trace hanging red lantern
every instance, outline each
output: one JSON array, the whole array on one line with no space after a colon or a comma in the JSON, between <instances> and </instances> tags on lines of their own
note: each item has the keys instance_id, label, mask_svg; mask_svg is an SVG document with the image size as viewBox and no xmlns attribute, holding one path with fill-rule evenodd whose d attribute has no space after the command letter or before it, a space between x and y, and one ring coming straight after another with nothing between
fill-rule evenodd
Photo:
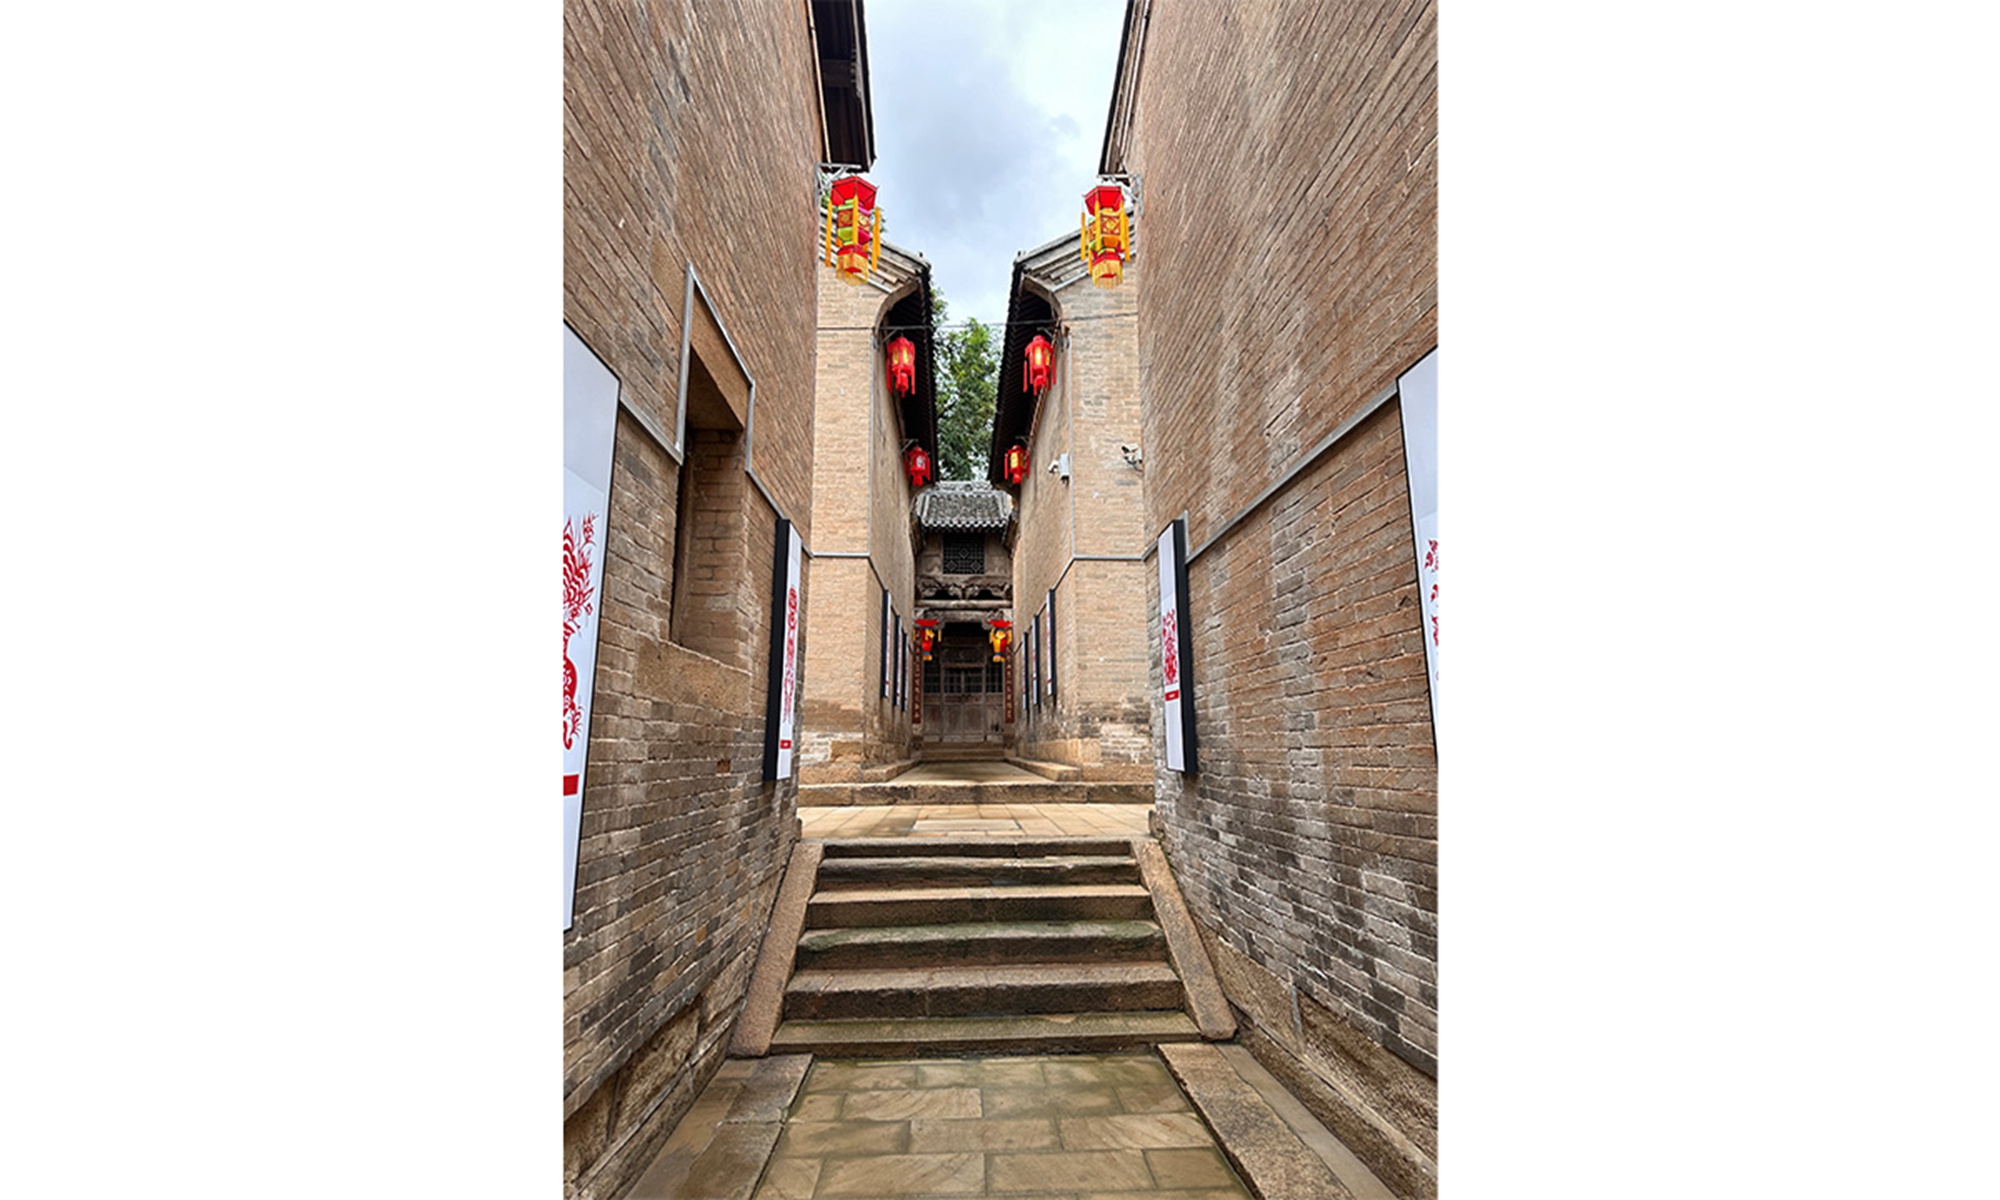
<instances>
[{"instance_id":1,"label":"hanging red lantern","mask_svg":"<svg viewBox=\"0 0 2000 1200\"><path fill-rule=\"evenodd\" d=\"M827 195L824 246L824 261L834 267L842 281L858 285L878 264L882 217L875 204L876 187L857 174L834 180Z\"/></svg>"},{"instance_id":2,"label":"hanging red lantern","mask_svg":"<svg viewBox=\"0 0 2000 1200\"><path fill-rule=\"evenodd\" d=\"M915 389L915 347L908 338L899 336L887 344L888 366L888 376L891 389L898 394L907 395Z\"/></svg>"},{"instance_id":3,"label":"hanging red lantern","mask_svg":"<svg viewBox=\"0 0 2000 1200\"><path fill-rule=\"evenodd\" d=\"M1015 445L1008 447L1003 462L1003 476L1010 485L1019 485L1025 480L1028 470L1028 451L1024 443L1017 441Z\"/></svg>"},{"instance_id":4,"label":"hanging red lantern","mask_svg":"<svg viewBox=\"0 0 2000 1200\"><path fill-rule=\"evenodd\" d=\"M937 642L939 621L935 619L916 619L915 624L922 660L927 662L932 660L933 652Z\"/></svg>"},{"instance_id":5,"label":"hanging red lantern","mask_svg":"<svg viewBox=\"0 0 2000 1200\"><path fill-rule=\"evenodd\" d=\"M993 651L992 662L1004 662L1006 653L1011 642L1011 621L996 618L990 622L989 641Z\"/></svg>"},{"instance_id":6,"label":"hanging red lantern","mask_svg":"<svg viewBox=\"0 0 2000 1200\"><path fill-rule=\"evenodd\" d=\"M1123 190L1117 185L1099 185L1084 194L1085 211L1082 217L1081 257L1089 267L1093 283L1100 288L1116 288L1122 277L1122 265L1131 250L1130 231Z\"/></svg>"},{"instance_id":7,"label":"hanging red lantern","mask_svg":"<svg viewBox=\"0 0 2000 1200\"><path fill-rule=\"evenodd\" d=\"M905 453L906 471L912 488L922 488L932 479L932 466L930 457L919 444L912 442Z\"/></svg>"},{"instance_id":8,"label":"hanging red lantern","mask_svg":"<svg viewBox=\"0 0 2000 1200\"><path fill-rule=\"evenodd\" d=\"M1031 390L1039 392L1048 386L1052 367L1053 347L1043 335L1037 334L1026 346L1026 369L1024 373L1024 391Z\"/></svg>"}]
</instances>

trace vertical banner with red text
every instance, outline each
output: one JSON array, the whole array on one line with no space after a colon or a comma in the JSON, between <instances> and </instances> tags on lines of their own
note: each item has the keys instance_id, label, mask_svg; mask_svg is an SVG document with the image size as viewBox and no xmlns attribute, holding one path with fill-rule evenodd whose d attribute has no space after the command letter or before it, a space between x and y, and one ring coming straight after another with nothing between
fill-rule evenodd
<instances>
[{"instance_id":1,"label":"vertical banner with red text","mask_svg":"<svg viewBox=\"0 0 2000 1200\"><path fill-rule=\"evenodd\" d=\"M600 609L619 383L610 370L567 325L564 326L563 376L565 526L563 540L563 929L573 926L582 805Z\"/></svg>"},{"instance_id":2,"label":"vertical banner with red text","mask_svg":"<svg viewBox=\"0 0 2000 1200\"><path fill-rule=\"evenodd\" d=\"M1435 348L1397 380L1415 540L1415 550L1434 737L1439 703L1438 550L1438 352Z\"/></svg>"},{"instance_id":3,"label":"vertical banner with red text","mask_svg":"<svg viewBox=\"0 0 2000 1200\"><path fill-rule=\"evenodd\" d=\"M791 521L781 517L777 521L773 569L773 611L763 778L767 781L788 779L792 775L795 745L797 676L802 609L800 586L802 542Z\"/></svg>"},{"instance_id":4,"label":"vertical banner with red text","mask_svg":"<svg viewBox=\"0 0 2000 1200\"><path fill-rule=\"evenodd\" d=\"M1187 582L1185 521L1177 517L1160 536L1157 547L1159 578L1161 655L1163 678L1164 725L1167 765L1173 771L1192 773L1198 770L1197 763L1191 669L1190 622L1186 606Z\"/></svg>"}]
</instances>

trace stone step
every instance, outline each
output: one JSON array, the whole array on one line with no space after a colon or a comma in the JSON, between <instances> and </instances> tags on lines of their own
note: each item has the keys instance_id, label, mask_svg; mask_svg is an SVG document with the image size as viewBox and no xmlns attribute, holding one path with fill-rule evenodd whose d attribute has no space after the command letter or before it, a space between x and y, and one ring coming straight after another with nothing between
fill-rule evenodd
<instances>
[{"instance_id":1,"label":"stone step","mask_svg":"<svg viewBox=\"0 0 2000 1200\"><path fill-rule=\"evenodd\" d=\"M879 783L816 783L797 786L799 807L902 805L1005 804L1153 804L1156 795L1153 782L1055 782L1041 779L963 782L907 782L906 776L894 781Z\"/></svg>"},{"instance_id":2,"label":"stone step","mask_svg":"<svg viewBox=\"0 0 2000 1200\"><path fill-rule=\"evenodd\" d=\"M1027 838L1011 839L992 837L974 838L907 837L828 840L822 843L825 858L945 857L992 858L1035 858L1057 856L1131 856L1132 839L1120 837Z\"/></svg>"},{"instance_id":3,"label":"stone step","mask_svg":"<svg viewBox=\"0 0 2000 1200\"><path fill-rule=\"evenodd\" d=\"M1184 1003L1180 981L1166 962L1110 964L1056 964L1034 963L869 970L803 970L795 973L787 987L783 1015L788 1020L1004 1015L1172 1009Z\"/></svg>"},{"instance_id":4,"label":"stone step","mask_svg":"<svg viewBox=\"0 0 2000 1200\"><path fill-rule=\"evenodd\" d=\"M1125 884L1092 884L1088 885L1032 885L989 887L940 887L856 888L814 893L807 907L805 929L978 922L1148 920L1154 916L1150 894L1144 886Z\"/></svg>"},{"instance_id":5,"label":"stone step","mask_svg":"<svg viewBox=\"0 0 2000 1200\"><path fill-rule=\"evenodd\" d=\"M935 886L973 887L1036 884L1141 883L1137 862L1128 853L1112 856L1052 856L1035 858L950 856L845 857L821 861L817 884L821 891L860 887Z\"/></svg>"},{"instance_id":6,"label":"stone step","mask_svg":"<svg viewBox=\"0 0 2000 1200\"><path fill-rule=\"evenodd\" d=\"M1006 759L1006 747L999 742L961 743L926 742L919 750L920 761L928 763L943 762L1000 762Z\"/></svg>"},{"instance_id":7,"label":"stone step","mask_svg":"<svg viewBox=\"0 0 2000 1200\"><path fill-rule=\"evenodd\" d=\"M955 964L982 965L1017 962L1106 962L1165 961L1168 947L1160 926L1152 921L1108 922L1027 922L837 928L808 931L798 939L796 961L798 969L877 968Z\"/></svg>"},{"instance_id":8,"label":"stone step","mask_svg":"<svg viewBox=\"0 0 2000 1200\"><path fill-rule=\"evenodd\" d=\"M771 1041L773 1053L808 1053L833 1058L899 1057L979 1053L1091 1052L1148 1047L1165 1043L1199 1041L1200 1033L1185 1013L1177 1011L1136 1011L1128 1012L1040 1014L999 1017L923 1017L892 1019L784 1021Z\"/></svg>"}]
</instances>

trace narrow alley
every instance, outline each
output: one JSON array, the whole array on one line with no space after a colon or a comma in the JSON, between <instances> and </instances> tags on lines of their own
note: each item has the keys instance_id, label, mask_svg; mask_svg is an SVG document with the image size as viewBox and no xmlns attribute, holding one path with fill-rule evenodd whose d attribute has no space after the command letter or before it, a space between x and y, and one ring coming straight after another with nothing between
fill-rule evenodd
<instances>
[{"instance_id":1,"label":"narrow alley","mask_svg":"<svg viewBox=\"0 0 2000 1200\"><path fill-rule=\"evenodd\" d=\"M931 1197L1434 1200L1438 1194L1436 9L1432 0L1203 6L1179 0L1102 0L1061 26L1072 68L993 84L1012 129L1039 103L1067 112L1043 151L996 166L958 68L934 52L970 8L821 0L752 5L565 0L563 1182L567 1200ZM983 216L949 185L1002 170ZM1026 13L995 36L1040 46L1053 32Z\"/></svg>"}]
</instances>

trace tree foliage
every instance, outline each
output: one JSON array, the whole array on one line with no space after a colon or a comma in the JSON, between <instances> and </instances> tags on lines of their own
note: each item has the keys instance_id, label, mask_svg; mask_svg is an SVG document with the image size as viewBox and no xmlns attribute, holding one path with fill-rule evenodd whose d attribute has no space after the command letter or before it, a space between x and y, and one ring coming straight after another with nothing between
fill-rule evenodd
<instances>
[{"instance_id":1,"label":"tree foliage","mask_svg":"<svg viewBox=\"0 0 2000 1200\"><path fill-rule=\"evenodd\" d=\"M998 351L991 328L972 318L964 328L946 330L937 335L936 386L939 436L938 479L973 480L985 477L993 425L997 384ZM947 305L942 293L932 289L932 318L939 329L947 324Z\"/></svg>"}]
</instances>

